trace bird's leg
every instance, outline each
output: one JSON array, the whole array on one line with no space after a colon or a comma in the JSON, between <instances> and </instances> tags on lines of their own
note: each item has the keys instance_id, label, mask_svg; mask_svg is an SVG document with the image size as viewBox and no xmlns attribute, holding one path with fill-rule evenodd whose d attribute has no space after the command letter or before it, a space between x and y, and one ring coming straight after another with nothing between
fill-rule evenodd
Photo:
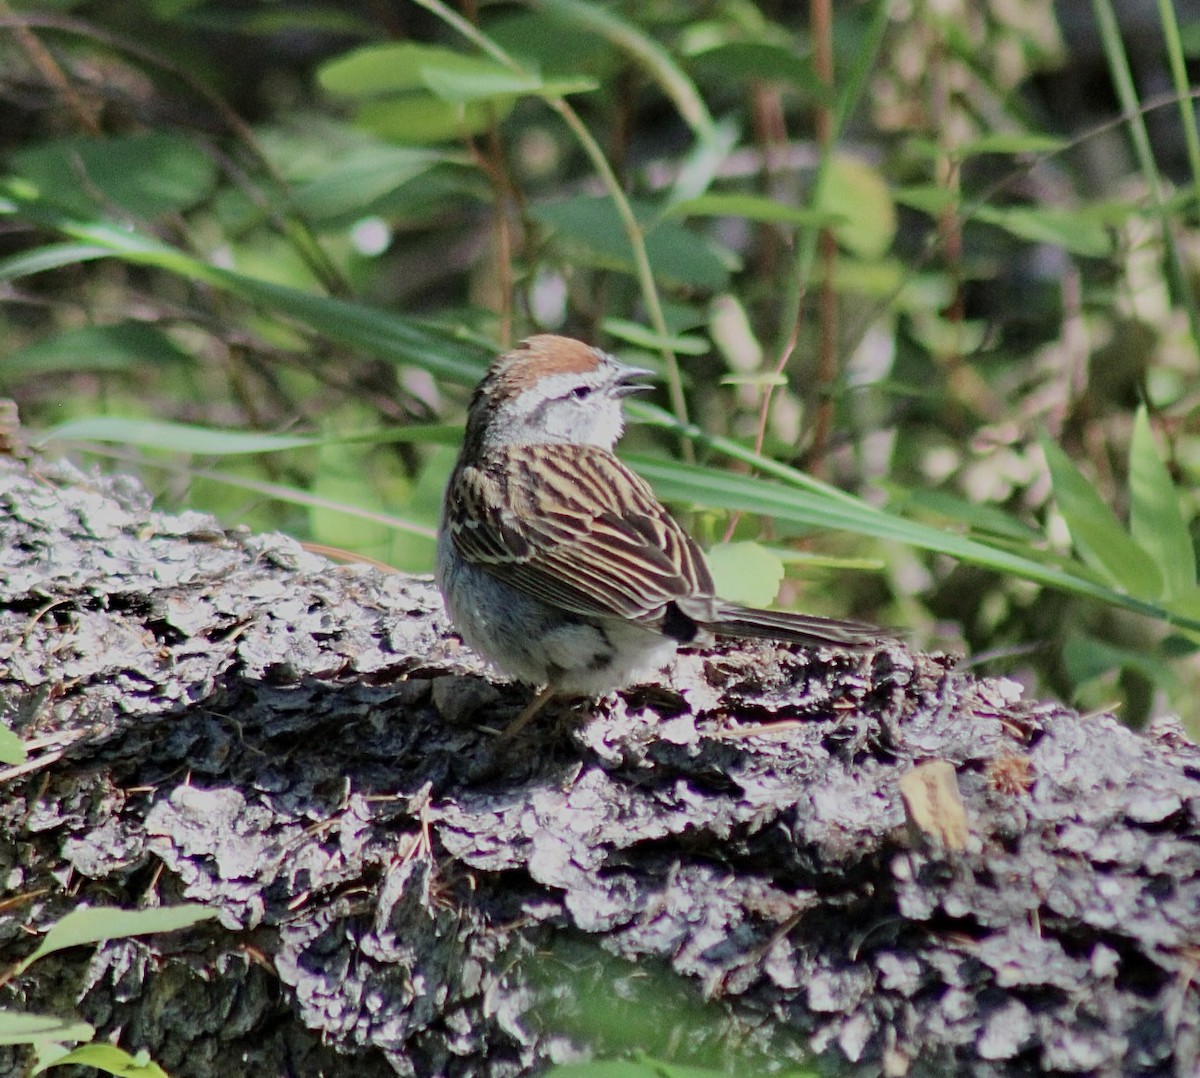
<instances>
[{"instance_id":1,"label":"bird's leg","mask_svg":"<svg viewBox=\"0 0 1200 1078\"><path fill-rule=\"evenodd\" d=\"M533 699L522 711L500 734L498 740L502 742L510 741L534 719L555 694L556 690L556 685L552 682L536 694Z\"/></svg>"}]
</instances>

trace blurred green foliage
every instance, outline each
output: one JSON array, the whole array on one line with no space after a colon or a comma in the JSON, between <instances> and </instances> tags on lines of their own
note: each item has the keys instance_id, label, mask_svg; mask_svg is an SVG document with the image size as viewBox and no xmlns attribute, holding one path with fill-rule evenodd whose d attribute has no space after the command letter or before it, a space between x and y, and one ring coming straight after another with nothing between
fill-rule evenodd
<instances>
[{"instance_id":1,"label":"blurred green foliage","mask_svg":"<svg viewBox=\"0 0 1200 1078\"><path fill-rule=\"evenodd\" d=\"M469 388L494 350L538 328L574 333L663 373L658 403L635 408L625 450L709 547L729 594L779 601L904 627L916 646L967 651L978 665L1087 706L1122 705L1130 722L1177 708L1196 729L1198 389L1195 284L1200 275L1199 162L1186 53L1200 37L1164 3L1153 21L1104 3L913 4L895 17L877 0L833 6L828 65L808 21L824 4L538 1L447 7L439 0L395 4L65 0L1 6L0 393L17 400L30 435L140 472L167 507L185 504L418 571L430 569L438 503ZM1174 90L1148 102L1136 88L1155 83Z\"/></svg>"}]
</instances>

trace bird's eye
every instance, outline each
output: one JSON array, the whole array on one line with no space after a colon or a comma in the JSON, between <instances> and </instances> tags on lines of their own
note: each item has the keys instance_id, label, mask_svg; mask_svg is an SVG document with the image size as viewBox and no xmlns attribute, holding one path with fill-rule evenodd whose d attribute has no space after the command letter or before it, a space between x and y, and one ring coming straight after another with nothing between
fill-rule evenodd
<instances>
[{"instance_id":1,"label":"bird's eye","mask_svg":"<svg viewBox=\"0 0 1200 1078\"><path fill-rule=\"evenodd\" d=\"M593 388L587 385L580 385L571 390L570 397L576 400L584 400L592 394Z\"/></svg>"}]
</instances>

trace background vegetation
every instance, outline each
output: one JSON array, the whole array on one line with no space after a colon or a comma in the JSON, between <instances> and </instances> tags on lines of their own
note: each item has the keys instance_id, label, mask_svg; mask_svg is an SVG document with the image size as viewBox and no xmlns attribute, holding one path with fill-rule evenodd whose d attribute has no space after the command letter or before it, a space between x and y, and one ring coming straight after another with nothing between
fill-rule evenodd
<instances>
[{"instance_id":1,"label":"background vegetation","mask_svg":"<svg viewBox=\"0 0 1200 1078\"><path fill-rule=\"evenodd\" d=\"M165 507L192 506L415 571L430 569L436 512L469 388L492 352L535 329L563 329L663 372L659 398L639 411L623 449L709 546L725 593L903 626L918 647L964 650L982 670L1007 673L1085 706L1120 705L1131 722L1176 707L1192 722L1199 623L1193 490L1200 463L1195 290L1200 254L1195 195L1200 159L1186 67L1200 12L1162 0L1153 19L1108 5L1017 0L792 5L730 0L597 4L568 0L443 6L443 0L298 4L143 0L1 4L0 392L16 400L27 434L141 473Z\"/></svg>"},{"instance_id":2,"label":"background vegetation","mask_svg":"<svg viewBox=\"0 0 1200 1078\"><path fill-rule=\"evenodd\" d=\"M1119 705L1130 722L1175 709L1197 730L1196 482L1200 467L1196 281L1200 275L1196 196L1200 157L1187 64L1200 43L1200 6L994 0L620 2L428 0L222 4L208 0L0 1L0 392L18 403L23 431L3 412L0 444L19 447L23 438L142 476L166 509L190 506L409 570L428 571L438 504L469 389L494 351L539 328L575 333L662 372L657 400L637 407L625 451L709 546L725 594L903 626L917 647L965 650L976 665L1087 706ZM162 927L106 913L103 925L68 926L62 945ZM32 1034L11 1014L0 1037L23 1037L65 1062L62 1030ZM79 1060L128 1074L133 1063L91 1044ZM652 1065L619 1073L684 1073Z\"/></svg>"}]
</instances>

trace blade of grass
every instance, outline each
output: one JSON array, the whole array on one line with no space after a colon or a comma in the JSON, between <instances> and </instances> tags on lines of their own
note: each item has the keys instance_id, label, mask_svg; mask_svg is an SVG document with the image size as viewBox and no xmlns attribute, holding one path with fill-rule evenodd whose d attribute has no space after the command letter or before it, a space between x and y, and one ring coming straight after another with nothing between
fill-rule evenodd
<instances>
[{"instance_id":1,"label":"blade of grass","mask_svg":"<svg viewBox=\"0 0 1200 1078\"><path fill-rule=\"evenodd\" d=\"M630 456L625 459L652 484L663 499L693 503L733 511L749 512L809 527L853 532L879 539L897 541L1071 593L1128 609L1143 615L1191 629L1200 629L1200 621L1170 612L1160 606L1114 590L1084 576L1079 576L967 537L894 516L849 496L852 505L757 478L716 472L701 467L642 456Z\"/></svg>"},{"instance_id":2,"label":"blade of grass","mask_svg":"<svg viewBox=\"0 0 1200 1078\"><path fill-rule=\"evenodd\" d=\"M796 523L824 528L833 528L898 541L1059 589L1114 605L1190 630L1200 629L1200 615L1191 611L1175 611L1105 587L1086 566L1063 561L1070 571L973 539L897 516L779 462L756 453L732 439L708 435L694 425L678 428L670 414L645 403L629 405L631 416L657 426L676 426L679 435L745 464L781 482L776 484L751 476L726 476L729 486L721 489L721 502L687 493L689 483L706 490L723 475L703 468L646 457L628 458L653 483L657 475L665 487L673 478L681 484L674 488L681 500L768 515L785 514ZM766 497L760 502L748 497L746 492L764 483ZM811 496L808 515L802 514L800 491Z\"/></svg>"},{"instance_id":3,"label":"blade of grass","mask_svg":"<svg viewBox=\"0 0 1200 1078\"><path fill-rule=\"evenodd\" d=\"M179 930L216 917L216 911L197 904L183 904L176 906L130 910L111 907L77 907L56 922L43 937L37 949L15 966L5 980L18 976L42 957L63 949L114 939Z\"/></svg>"},{"instance_id":4,"label":"blade of grass","mask_svg":"<svg viewBox=\"0 0 1200 1078\"><path fill-rule=\"evenodd\" d=\"M33 195L0 184L0 212L19 213L82 244L81 257L99 257L98 250L133 264L153 266L240 297L243 301L294 320L329 339L396 362L420 367L435 375L463 385L473 385L481 376L489 352L468 344L450 332L364 304L317 295L211 265L147 235L102 221L80 221L60 212Z\"/></svg>"},{"instance_id":5,"label":"blade of grass","mask_svg":"<svg viewBox=\"0 0 1200 1078\"><path fill-rule=\"evenodd\" d=\"M202 479L258 494L268 498L305 507L335 511L372 523L379 523L399 531L426 539L436 538L435 529L389 514L385 514L317 496L297 488L180 464L164 459L142 457L109 449L106 445L83 445L88 451L98 455L197 479Z\"/></svg>"},{"instance_id":6,"label":"blade of grass","mask_svg":"<svg viewBox=\"0 0 1200 1078\"><path fill-rule=\"evenodd\" d=\"M1200 317L1190 281L1172 229L1169 215L1165 205L1161 180L1130 65L1111 0L1093 0L1092 4L1113 83L1125 117L1139 167L1147 186L1155 213L1158 218L1174 290L1186 312L1193 342L1200 346Z\"/></svg>"},{"instance_id":7,"label":"blade of grass","mask_svg":"<svg viewBox=\"0 0 1200 1078\"><path fill-rule=\"evenodd\" d=\"M206 456L242 455L280 452L300 448L347 444L379 444L402 443L456 445L461 439L462 427L455 424L422 424L393 429L321 436L297 436L235 431L179 423L114 416L93 416L72 421L54 428L32 439L33 447L39 448L52 441L107 442Z\"/></svg>"},{"instance_id":8,"label":"blade of grass","mask_svg":"<svg viewBox=\"0 0 1200 1078\"><path fill-rule=\"evenodd\" d=\"M1197 584L1196 557L1190 533L1180 507L1180 494L1155 446L1147 411L1143 405L1137 411L1130 451L1130 533L1141 549L1147 552L1158 566L1165 584L1164 597L1169 600L1191 593Z\"/></svg>"},{"instance_id":9,"label":"blade of grass","mask_svg":"<svg viewBox=\"0 0 1200 1078\"><path fill-rule=\"evenodd\" d=\"M1200 188L1200 135L1197 131L1197 120L1193 96L1194 91L1190 81L1178 22L1172 0L1158 0L1158 13L1163 30L1173 86L1177 95L1183 132L1189 165L1193 179L1193 187Z\"/></svg>"},{"instance_id":10,"label":"blade of grass","mask_svg":"<svg viewBox=\"0 0 1200 1078\"><path fill-rule=\"evenodd\" d=\"M1085 562L1101 573L1109 582L1142 599L1153 600L1160 598L1163 592L1163 576L1153 558L1128 533L1088 480L1061 449L1044 435L1039 441L1049 467L1054 497L1070 532L1073 543Z\"/></svg>"}]
</instances>

